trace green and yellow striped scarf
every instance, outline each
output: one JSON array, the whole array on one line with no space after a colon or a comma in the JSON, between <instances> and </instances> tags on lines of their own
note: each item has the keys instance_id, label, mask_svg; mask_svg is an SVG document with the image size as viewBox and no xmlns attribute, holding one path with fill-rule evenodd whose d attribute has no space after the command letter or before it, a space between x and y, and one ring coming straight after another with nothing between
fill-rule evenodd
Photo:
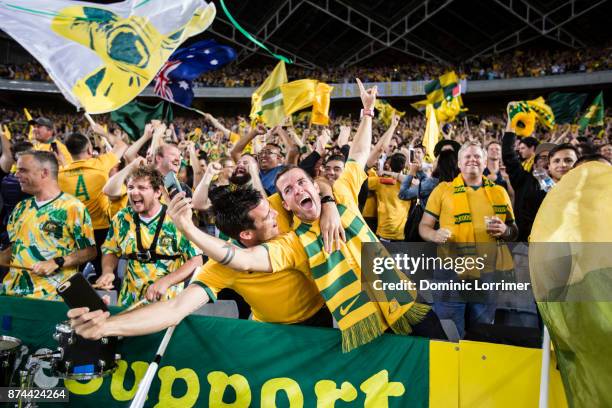
<instances>
[{"instance_id":1,"label":"green and yellow striped scarf","mask_svg":"<svg viewBox=\"0 0 612 408\"><path fill-rule=\"evenodd\" d=\"M483 255L482 251L477 251L475 243L476 242L471 212L466 191L466 186L461 173L452 181L453 193L452 198L455 224L453 242L460 243L454 249L459 252L457 255L465 256L474 255ZM487 178L482 176L482 187L490 204L491 204L495 215L505 222L508 211L508 204L505 198L505 194L501 188L493 188L497 185ZM498 240L496 248L496 254L489 254L488 260L495 259L495 270L500 271L508 271L512 269L513 264L511 255L505 243ZM479 277L479 273L476 271L470 271L467 275ZM465 246L460 244L465 242ZM496 256L492 259L491 255ZM483 248L490 249L483 246Z\"/></svg>"},{"instance_id":2,"label":"green and yellow striped scarf","mask_svg":"<svg viewBox=\"0 0 612 408\"><path fill-rule=\"evenodd\" d=\"M412 330L411 326L421 321L429 310L429 306L415 303L416 294L406 293L407 300L387 297L383 291L363 290L362 285L361 256L362 243L379 242L377 238L359 215L342 204L337 205L346 236L346 242L340 249L328 254L323 249L323 242L318 221L310 225L297 219L295 231L307 254L313 279L333 316L336 320L342 333L342 352L348 352L377 338L389 327L397 334L409 334ZM403 278L397 275L398 280Z\"/></svg>"}]
</instances>

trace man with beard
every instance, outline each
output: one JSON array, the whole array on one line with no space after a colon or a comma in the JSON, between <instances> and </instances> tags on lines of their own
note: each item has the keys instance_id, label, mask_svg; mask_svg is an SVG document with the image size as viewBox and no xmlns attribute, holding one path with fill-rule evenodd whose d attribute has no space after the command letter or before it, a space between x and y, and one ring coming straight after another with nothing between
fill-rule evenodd
<instances>
[{"instance_id":1,"label":"man with beard","mask_svg":"<svg viewBox=\"0 0 612 408\"><path fill-rule=\"evenodd\" d=\"M61 191L57 183L58 163L53 153L41 151L26 151L18 155L16 176L23 192L33 196L19 202L11 213L7 229L11 245L0 253L0 264L11 268L2 283L1 293L5 295L30 297L51 300L61 300L55 289L58 284L78 272L77 267L94 258L96 254L94 235L90 216L84 205L76 198Z\"/></svg>"},{"instance_id":2,"label":"man with beard","mask_svg":"<svg viewBox=\"0 0 612 408\"><path fill-rule=\"evenodd\" d=\"M141 166L132 169L127 179L127 190L130 205L117 213L111 222L106 240L102 247L102 274L94 286L101 289L112 289L115 269L121 256L128 259L127 268L118 299L120 305L127 306L145 298L150 301L172 298L182 290L182 283L203 262L200 253L176 228L170 219L166 216L166 206L160 203L163 185L163 180L160 172L153 168Z\"/></svg>"},{"instance_id":3,"label":"man with beard","mask_svg":"<svg viewBox=\"0 0 612 408\"><path fill-rule=\"evenodd\" d=\"M267 195L272 195L277 191L274 182L277 175L285 166L289 161L289 154L286 158L283 154L280 146L274 143L267 143L257 156L259 167L259 176L263 185ZM231 151L231 155L236 163L239 161L244 149L255 137L266 133L266 128L262 125L258 125L252 128L248 134L238 141ZM272 130L285 141L287 149L293 153L292 149L296 147L292 140L286 134L282 128L277 127Z\"/></svg>"}]
</instances>

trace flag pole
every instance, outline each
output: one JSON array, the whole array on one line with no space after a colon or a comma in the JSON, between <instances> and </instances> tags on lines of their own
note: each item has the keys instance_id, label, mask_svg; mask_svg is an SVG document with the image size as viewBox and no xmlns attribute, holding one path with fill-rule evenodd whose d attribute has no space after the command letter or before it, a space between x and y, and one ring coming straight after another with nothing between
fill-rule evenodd
<instances>
[{"instance_id":1,"label":"flag pole","mask_svg":"<svg viewBox=\"0 0 612 408\"><path fill-rule=\"evenodd\" d=\"M176 326L171 326L166 331L153 360L148 367L146 372L142 379L138 385L137 391L130 405L130 408L141 408L144 406L149 390L162 358L164 356L166 349L173 334ZM194 271L189 282L190 285L201 268L197 267Z\"/></svg>"},{"instance_id":2,"label":"flag pole","mask_svg":"<svg viewBox=\"0 0 612 408\"><path fill-rule=\"evenodd\" d=\"M545 324L544 326L543 334L542 351L542 363L541 368L540 387L539 404L539 408L547 408L548 406L549 385L550 377L549 373L550 369L550 353L551 349L550 345L551 341L549 332Z\"/></svg>"}]
</instances>

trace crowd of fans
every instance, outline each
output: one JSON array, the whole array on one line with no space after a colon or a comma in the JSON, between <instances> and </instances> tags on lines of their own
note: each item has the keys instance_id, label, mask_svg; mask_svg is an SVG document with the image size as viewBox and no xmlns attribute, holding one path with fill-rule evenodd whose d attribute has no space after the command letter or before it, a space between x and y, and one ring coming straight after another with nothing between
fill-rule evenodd
<instances>
[{"instance_id":1,"label":"crowd of fans","mask_svg":"<svg viewBox=\"0 0 612 408\"><path fill-rule=\"evenodd\" d=\"M289 80L308 78L314 78L327 83L346 83L357 77L362 78L367 82L432 80L449 70L453 69L461 76L471 80L487 80L554 75L600 71L612 69L612 44L600 47L558 51L550 50L517 50L503 54L481 57L471 62L453 66L437 65L427 62L381 66L355 66L344 68L336 67L319 71L315 71L295 66L288 70ZM273 65L259 68L243 68L231 64L216 71L210 71L194 81L196 86L209 87L255 87L262 83L273 68ZM43 68L36 61L21 65L0 65L0 78L20 80L43 81L51 81Z\"/></svg>"},{"instance_id":2,"label":"crowd of fans","mask_svg":"<svg viewBox=\"0 0 612 408\"><path fill-rule=\"evenodd\" d=\"M328 127L310 126L304 122L270 128L249 122L245 117L216 118L209 114L196 118L175 118L174 123L150 122L135 142L105 115L96 116L96 123L81 115L33 111L34 121L26 121L22 112L3 109L0 195L2 199L0 265L5 265L1 294L58 300L54 285L91 261L95 267L89 278L99 289L119 291L118 302L126 306L142 301L185 299L179 314L186 315L206 301L226 297L241 304L241 317L276 323L332 326L332 309L309 276L308 262L304 262L303 238L292 232L290 210L302 225L316 224L322 237L319 257L338 251L356 240L363 242L429 241L439 243L527 241L537 210L546 195L574 166L592 160L609 166L612 159L612 122L607 118L603 129L588 129L581 135L573 124L518 139L504 114L482 118L470 116L442 127L442 137L429 158L424 144L425 117L393 117L387 126L374 117L375 90L361 90L364 117L334 117ZM433 305L414 305L414 334L434 338L445 338L437 319L453 320L461 337L475 324L493 324L497 305L419 300ZM177 310L143 308L134 315L129 313L115 318L112 332L103 316L72 310L73 326L95 319L96 324L85 324L77 332L92 339L107 335L138 335L177 323ZM509 302L505 306L516 315L505 323L536 328L539 323L533 298L519 305ZM463 190L470 215L469 228L456 226L457 204L451 193ZM184 284L199 266L195 286ZM183 192L166 197L162 185L174 190ZM354 212L348 226L341 223L347 216L347 208ZM266 272L279 272L272 284ZM134 319L147 322L134 329Z\"/></svg>"}]
</instances>

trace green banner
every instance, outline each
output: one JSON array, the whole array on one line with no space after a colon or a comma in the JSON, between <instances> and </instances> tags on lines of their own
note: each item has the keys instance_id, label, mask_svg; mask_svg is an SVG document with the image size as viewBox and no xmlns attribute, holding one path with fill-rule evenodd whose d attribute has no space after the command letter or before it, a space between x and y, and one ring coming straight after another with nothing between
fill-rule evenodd
<instances>
[{"instance_id":1,"label":"green banner","mask_svg":"<svg viewBox=\"0 0 612 408\"><path fill-rule=\"evenodd\" d=\"M387 407L427 407L429 402L429 343L427 339L386 335L350 353L342 354L340 331L330 329L288 326L214 317L190 316L177 327L149 392L145 407L292 407L315 407L319 408L350 407L382 408ZM118 349L122 357L117 370L110 376L83 382L61 380L56 386L66 385L70 392L70 403L45 404L46 407L127 407L136 391L135 383L142 378L160 343L163 333L151 335L124 339ZM20 338L29 348L30 354L45 347L54 349L58 344L51 338L56 323L65 320L67 308L63 303L0 297L1 333ZM55 380L46 369L44 382L51 386Z\"/></svg>"},{"instance_id":2,"label":"green banner","mask_svg":"<svg viewBox=\"0 0 612 408\"><path fill-rule=\"evenodd\" d=\"M138 101L132 101L121 108L111 112L111 120L123 129L132 141L136 141L143 135L146 124L150 123L154 119L160 120L169 123L173 121L173 110L170 102L164 101L152 106Z\"/></svg>"}]
</instances>

